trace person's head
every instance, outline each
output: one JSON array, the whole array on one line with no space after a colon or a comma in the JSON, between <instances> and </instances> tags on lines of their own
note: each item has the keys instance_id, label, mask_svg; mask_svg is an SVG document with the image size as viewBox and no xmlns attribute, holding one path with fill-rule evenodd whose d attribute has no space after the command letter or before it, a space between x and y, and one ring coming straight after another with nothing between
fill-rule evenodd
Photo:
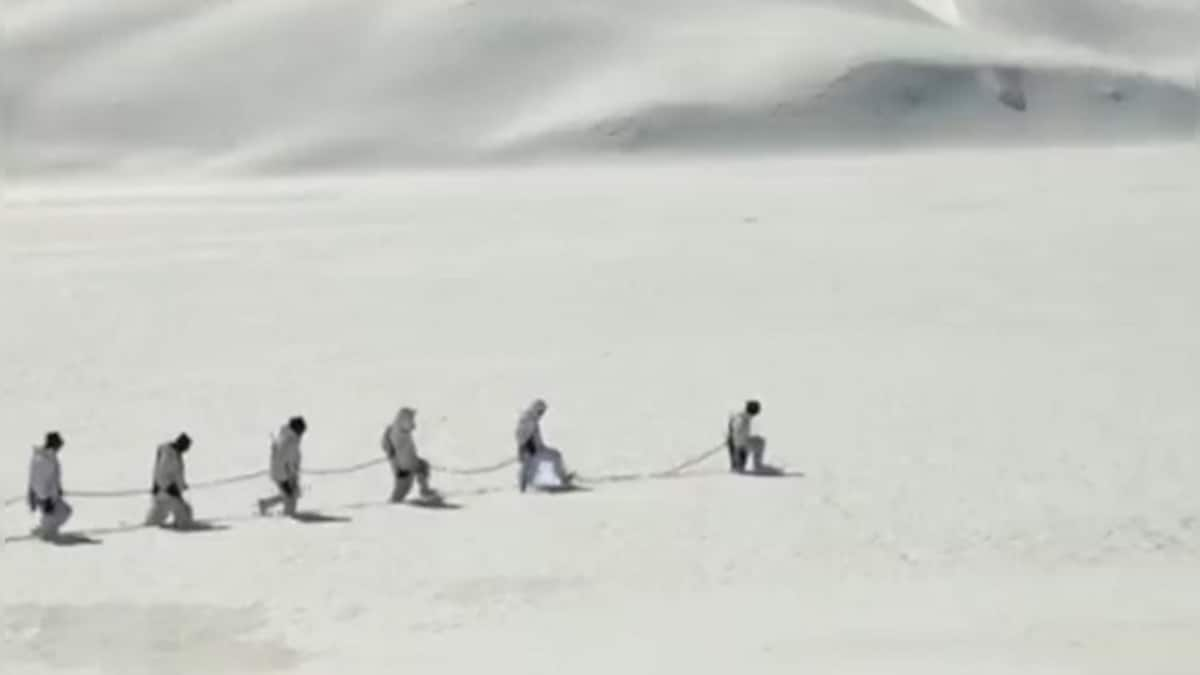
<instances>
[{"instance_id":1,"label":"person's head","mask_svg":"<svg viewBox=\"0 0 1200 675\"><path fill-rule=\"evenodd\" d=\"M542 417L546 412L548 408L548 404L544 399L538 398L531 404L530 409L531 413L536 417Z\"/></svg>"},{"instance_id":2,"label":"person's head","mask_svg":"<svg viewBox=\"0 0 1200 675\"><path fill-rule=\"evenodd\" d=\"M396 416L397 421L407 425L415 426L416 409L407 406L399 409Z\"/></svg>"},{"instance_id":3,"label":"person's head","mask_svg":"<svg viewBox=\"0 0 1200 675\"><path fill-rule=\"evenodd\" d=\"M295 416L290 418L287 425L297 436L303 435L307 430L307 425L305 419L301 416Z\"/></svg>"},{"instance_id":4,"label":"person's head","mask_svg":"<svg viewBox=\"0 0 1200 675\"><path fill-rule=\"evenodd\" d=\"M44 447L48 449L56 451L61 449L63 447L64 443L63 439L60 433L56 431L51 431L45 434Z\"/></svg>"},{"instance_id":5,"label":"person's head","mask_svg":"<svg viewBox=\"0 0 1200 675\"><path fill-rule=\"evenodd\" d=\"M761 405L759 401L755 400L748 400L745 405L745 412L751 416L757 416L761 411Z\"/></svg>"},{"instance_id":6,"label":"person's head","mask_svg":"<svg viewBox=\"0 0 1200 675\"><path fill-rule=\"evenodd\" d=\"M181 433L171 442L171 446L177 451L181 453L189 450L192 444L192 440L187 433Z\"/></svg>"}]
</instances>

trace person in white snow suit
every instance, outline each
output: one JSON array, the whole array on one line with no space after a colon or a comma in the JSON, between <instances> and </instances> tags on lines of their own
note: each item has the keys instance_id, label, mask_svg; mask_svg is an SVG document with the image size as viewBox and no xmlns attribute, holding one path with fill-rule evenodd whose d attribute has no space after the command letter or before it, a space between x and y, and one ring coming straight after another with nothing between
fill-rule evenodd
<instances>
[{"instance_id":1,"label":"person in white snow suit","mask_svg":"<svg viewBox=\"0 0 1200 675\"><path fill-rule=\"evenodd\" d=\"M188 487L185 476L185 467L183 455L191 448L192 440L186 433L181 433L174 439L157 446L152 481L152 503L146 518L146 526L162 527L170 517L175 528L186 528L193 525L193 508L183 497L183 493Z\"/></svg>"},{"instance_id":2,"label":"person in white snow suit","mask_svg":"<svg viewBox=\"0 0 1200 675\"><path fill-rule=\"evenodd\" d=\"M278 434L271 439L270 477L277 485L280 494L269 498L259 500L258 505L260 513L264 515L272 507L283 504L285 515L295 516L300 492L301 455L300 445L302 437L308 428L303 416L290 418L281 428Z\"/></svg>"},{"instance_id":3,"label":"person in white snow suit","mask_svg":"<svg viewBox=\"0 0 1200 675\"><path fill-rule=\"evenodd\" d=\"M58 432L53 431L46 434L43 444L34 448L30 466L27 500L30 510L40 512L40 524L31 531L34 536L48 540L58 536L62 527L72 515L72 508L63 500L62 475L60 461L58 455L64 444L62 437Z\"/></svg>"},{"instance_id":4,"label":"person in white snow suit","mask_svg":"<svg viewBox=\"0 0 1200 675\"><path fill-rule=\"evenodd\" d=\"M757 472L764 470L765 439L753 432L752 423L754 419L761 411L761 404L755 400L746 401L744 408L730 416L727 429L726 444L729 455L731 470L737 472L745 472L748 459L752 463L752 469Z\"/></svg>"},{"instance_id":5,"label":"person in white snow suit","mask_svg":"<svg viewBox=\"0 0 1200 675\"><path fill-rule=\"evenodd\" d=\"M549 407L543 399L537 399L520 415L515 434L519 463L518 484L522 493L532 484L542 462L549 462L561 486L569 486L575 477L565 469L561 452L546 445L543 440L539 423Z\"/></svg>"},{"instance_id":6,"label":"person in white snow suit","mask_svg":"<svg viewBox=\"0 0 1200 675\"><path fill-rule=\"evenodd\" d=\"M394 479L394 487L390 500L394 503L402 502L409 494L415 477L419 490L419 497L424 500L436 500L440 495L429 485L431 470L429 463L418 455L413 435L416 425L415 419L416 411L409 407L403 407L397 413L392 423L385 429L381 442L382 448L390 463Z\"/></svg>"}]
</instances>

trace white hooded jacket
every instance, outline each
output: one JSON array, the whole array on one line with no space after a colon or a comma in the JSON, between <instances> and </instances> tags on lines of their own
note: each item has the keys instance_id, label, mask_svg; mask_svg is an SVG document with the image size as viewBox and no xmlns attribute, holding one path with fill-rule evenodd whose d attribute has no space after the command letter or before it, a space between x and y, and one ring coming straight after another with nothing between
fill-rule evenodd
<instances>
[{"instance_id":1,"label":"white hooded jacket","mask_svg":"<svg viewBox=\"0 0 1200 675\"><path fill-rule=\"evenodd\" d=\"M180 490L187 490L187 485L185 475L185 469L182 455L170 441L157 446L153 480L154 485L164 490L174 483Z\"/></svg>"},{"instance_id":2,"label":"white hooded jacket","mask_svg":"<svg viewBox=\"0 0 1200 675\"><path fill-rule=\"evenodd\" d=\"M300 436L289 426L285 424L280 430L278 435L272 439L270 473L272 480L277 482L294 481L299 479L301 467Z\"/></svg>"},{"instance_id":3,"label":"white hooded jacket","mask_svg":"<svg viewBox=\"0 0 1200 675\"><path fill-rule=\"evenodd\" d=\"M30 466L29 489L37 500L58 499L62 497L61 468L57 451L44 447L34 447Z\"/></svg>"},{"instance_id":4,"label":"white hooded jacket","mask_svg":"<svg viewBox=\"0 0 1200 675\"><path fill-rule=\"evenodd\" d=\"M730 439L734 448L746 448L750 443L753 433L752 423L754 417L745 411L740 411L733 414L730 419L729 426Z\"/></svg>"},{"instance_id":5,"label":"white hooded jacket","mask_svg":"<svg viewBox=\"0 0 1200 675\"><path fill-rule=\"evenodd\" d=\"M402 408L397 414L392 424L386 429L382 439L381 444L393 467L398 470L415 471L419 468L420 460L412 434L415 429L415 411L410 408Z\"/></svg>"},{"instance_id":6,"label":"white hooded jacket","mask_svg":"<svg viewBox=\"0 0 1200 675\"><path fill-rule=\"evenodd\" d=\"M546 447L540 429L540 420L546 409L545 403L539 400L530 405L520 416L515 433L515 437L519 458L522 454L522 450L531 440L536 453L541 453Z\"/></svg>"}]
</instances>

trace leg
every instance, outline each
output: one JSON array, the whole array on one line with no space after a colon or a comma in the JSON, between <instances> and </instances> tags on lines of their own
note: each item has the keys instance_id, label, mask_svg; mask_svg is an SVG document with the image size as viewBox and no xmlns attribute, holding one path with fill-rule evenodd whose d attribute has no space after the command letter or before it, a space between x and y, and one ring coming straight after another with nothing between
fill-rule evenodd
<instances>
[{"instance_id":1,"label":"leg","mask_svg":"<svg viewBox=\"0 0 1200 675\"><path fill-rule=\"evenodd\" d=\"M538 461L535 455L522 455L518 471L518 483L521 492L525 492L532 482L537 470Z\"/></svg>"},{"instance_id":2,"label":"leg","mask_svg":"<svg viewBox=\"0 0 1200 675\"><path fill-rule=\"evenodd\" d=\"M748 451L752 460L752 467L755 472L760 472L764 469L765 439L759 436L751 436L748 447Z\"/></svg>"},{"instance_id":3,"label":"leg","mask_svg":"<svg viewBox=\"0 0 1200 675\"><path fill-rule=\"evenodd\" d=\"M291 517L295 517L297 510L298 500L300 496L298 477L281 483L281 489L283 492L284 515Z\"/></svg>"},{"instance_id":4,"label":"leg","mask_svg":"<svg viewBox=\"0 0 1200 675\"><path fill-rule=\"evenodd\" d=\"M177 528L184 528L193 526L193 511L190 505L181 497L169 497L168 502L168 508L171 514L173 526Z\"/></svg>"},{"instance_id":5,"label":"leg","mask_svg":"<svg viewBox=\"0 0 1200 675\"><path fill-rule=\"evenodd\" d=\"M545 448L540 459L550 462L556 477L563 486L569 485L573 477L566 470L561 452L552 448Z\"/></svg>"},{"instance_id":6,"label":"leg","mask_svg":"<svg viewBox=\"0 0 1200 675\"><path fill-rule=\"evenodd\" d=\"M52 503L51 505L42 507L39 524L34 530L34 534L43 539L50 539L57 535L58 529L57 518L55 514L55 507Z\"/></svg>"},{"instance_id":7,"label":"leg","mask_svg":"<svg viewBox=\"0 0 1200 675\"><path fill-rule=\"evenodd\" d=\"M293 517L296 513L297 500L300 492L294 482L290 481L281 481L277 483L279 490L279 494L268 498L258 500L258 507L261 515L266 515L268 510L280 504L284 505L284 514Z\"/></svg>"},{"instance_id":8,"label":"leg","mask_svg":"<svg viewBox=\"0 0 1200 675\"><path fill-rule=\"evenodd\" d=\"M413 477L412 473L405 470L397 470L394 475L394 488L390 500L393 504L403 502L410 492L413 482Z\"/></svg>"},{"instance_id":9,"label":"leg","mask_svg":"<svg viewBox=\"0 0 1200 675\"><path fill-rule=\"evenodd\" d=\"M57 537L62 527L72 515L72 508L66 503L60 499L52 501L48 508L43 508L40 525L35 531L42 539L50 539Z\"/></svg>"},{"instance_id":10,"label":"leg","mask_svg":"<svg viewBox=\"0 0 1200 675\"><path fill-rule=\"evenodd\" d=\"M258 503L259 510L261 515L266 515L268 510L284 502L284 497L281 495L276 495L271 497L259 500Z\"/></svg>"},{"instance_id":11,"label":"leg","mask_svg":"<svg viewBox=\"0 0 1200 675\"><path fill-rule=\"evenodd\" d=\"M281 504L287 504L288 498L292 492L292 488L289 481L278 481L276 484L280 493L271 497L259 500L258 505L260 514L265 516L269 509ZM292 513L294 513L294 502L292 508ZM285 505L285 512L288 510Z\"/></svg>"},{"instance_id":12,"label":"leg","mask_svg":"<svg viewBox=\"0 0 1200 675\"><path fill-rule=\"evenodd\" d=\"M152 497L152 502L145 520L145 525L151 527L159 527L164 524L168 513L168 508L166 504L166 497L162 492Z\"/></svg>"},{"instance_id":13,"label":"leg","mask_svg":"<svg viewBox=\"0 0 1200 675\"><path fill-rule=\"evenodd\" d=\"M419 488L419 493L422 498L429 499L438 497L437 491L432 488L430 484L431 469L429 464L425 459L420 459L416 475Z\"/></svg>"},{"instance_id":14,"label":"leg","mask_svg":"<svg viewBox=\"0 0 1200 675\"><path fill-rule=\"evenodd\" d=\"M746 448L742 447L738 447L734 449L734 472L744 472L748 457L748 452Z\"/></svg>"},{"instance_id":15,"label":"leg","mask_svg":"<svg viewBox=\"0 0 1200 675\"><path fill-rule=\"evenodd\" d=\"M72 516L73 510L70 505L60 499L56 505L55 515L54 534L57 535L61 529Z\"/></svg>"}]
</instances>

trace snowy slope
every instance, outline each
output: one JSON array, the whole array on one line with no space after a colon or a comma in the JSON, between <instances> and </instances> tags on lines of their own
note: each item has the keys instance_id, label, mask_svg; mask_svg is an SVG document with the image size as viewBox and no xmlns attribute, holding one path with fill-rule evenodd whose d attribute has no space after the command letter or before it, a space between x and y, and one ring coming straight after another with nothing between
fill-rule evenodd
<instances>
[{"instance_id":1,"label":"snowy slope","mask_svg":"<svg viewBox=\"0 0 1200 675\"><path fill-rule=\"evenodd\" d=\"M308 467L343 466L378 456L378 433L401 403L420 408L419 442L437 463L464 468L506 458L516 411L537 394L552 401L546 432L585 476L660 469L714 445L726 412L748 394L763 397L772 460L805 473L804 477L733 480L714 460L686 479L599 484L593 492L555 497L517 496L509 471L473 478L438 476L461 510L381 507L389 481L384 470L309 479L309 508L349 521L306 525L250 516L265 480L194 493L198 513L230 529L184 535L123 528L141 518L145 499L79 499L77 524L103 543L66 548L17 543L0 549L0 659L22 673L393 672L400 666L438 672L820 673L1190 675L1200 655L1198 405L1195 150L945 153L875 158L407 175L394 179L185 186L140 193L28 190L11 197L3 231L3 316L16 318L0 336L0 445L9 449L0 495L20 494L25 448L51 426L63 430L68 489L144 487L154 444L186 427L197 439L190 465L193 482L262 468L268 433L296 411L309 416ZM20 533L28 523L19 506L3 511L5 530Z\"/></svg>"},{"instance_id":2,"label":"snowy slope","mask_svg":"<svg viewBox=\"0 0 1200 675\"><path fill-rule=\"evenodd\" d=\"M28 448L52 427L66 435L65 482L78 513L71 526L97 542L65 547L19 540L0 546L0 674L422 673L866 675L1196 675L1200 655L1200 356L1195 60L1199 22L1191 0L338 0L5 0L0 58L4 183L0 187L0 448L0 531L19 537L32 524L21 503ZM509 458L515 415L536 395L550 399L546 433L593 489L569 495L517 495L512 470L434 477L457 509L384 506L390 478L381 467L306 478L307 523L257 517L252 504L272 488L260 476L190 494L209 531L181 533L140 529L155 444L185 429L197 440L188 460L193 485L263 470L269 434L293 413L308 417L307 468L341 468L380 458L379 434L401 404L417 406L419 447L439 466L473 469ZM730 409L750 395L762 398L770 460L792 470L786 478L731 477L717 456L677 476L650 476L715 447Z\"/></svg>"},{"instance_id":3,"label":"snowy slope","mask_svg":"<svg viewBox=\"0 0 1200 675\"><path fill-rule=\"evenodd\" d=\"M5 164L12 177L77 176L98 173L359 171L554 158L636 155L718 155L897 146L1132 142L1193 136L1196 128L1195 56L1200 23L1195 6L1098 2L971 2L717 0L708 2L626 0L618 2L391 0L212 2L125 0L40 0L6 3L1 92L5 114ZM997 69L1014 74L997 86Z\"/></svg>"}]
</instances>

